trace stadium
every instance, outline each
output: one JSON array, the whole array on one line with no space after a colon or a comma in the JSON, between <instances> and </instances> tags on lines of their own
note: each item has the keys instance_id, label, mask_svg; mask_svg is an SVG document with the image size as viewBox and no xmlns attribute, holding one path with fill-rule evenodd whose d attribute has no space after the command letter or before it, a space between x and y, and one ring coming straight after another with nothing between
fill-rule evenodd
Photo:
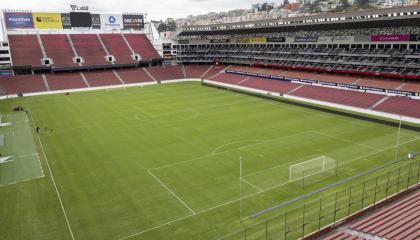
<instances>
[{"instance_id":1,"label":"stadium","mask_svg":"<svg viewBox=\"0 0 420 240\"><path fill-rule=\"evenodd\" d=\"M162 38L143 11L112 14L92 11L88 6L71 5L71 10L59 12L39 12L29 9L1 11L4 40L0 47L0 239L85 240L207 239L214 240L358 239L419 239L420 233L420 6L416 5L335 13L325 13L249 21L180 26L167 38Z\"/></svg>"}]
</instances>

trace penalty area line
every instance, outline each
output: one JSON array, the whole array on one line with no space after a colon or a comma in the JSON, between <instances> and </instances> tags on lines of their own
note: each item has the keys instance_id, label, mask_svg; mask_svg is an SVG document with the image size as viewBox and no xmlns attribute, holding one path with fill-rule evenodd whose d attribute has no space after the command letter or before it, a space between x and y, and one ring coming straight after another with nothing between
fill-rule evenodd
<instances>
[{"instance_id":1,"label":"penalty area line","mask_svg":"<svg viewBox=\"0 0 420 240\"><path fill-rule=\"evenodd\" d=\"M196 212L191 208L178 196L168 187L157 177L150 171L148 170L146 171L162 186L172 195L188 209L192 214L196 214Z\"/></svg>"}]
</instances>

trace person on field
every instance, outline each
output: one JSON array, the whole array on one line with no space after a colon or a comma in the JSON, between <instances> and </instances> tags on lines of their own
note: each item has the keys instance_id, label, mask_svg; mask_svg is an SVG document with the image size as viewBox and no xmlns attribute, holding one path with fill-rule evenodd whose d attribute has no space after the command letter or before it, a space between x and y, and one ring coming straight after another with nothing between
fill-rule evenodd
<instances>
[{"instance_id":1,"label":"person on field","mask_svg":"<svg viewBox=\"0 0 420 240\"><path fill-rule=\"evenodd\" d=\"M36 132L39 136L40 132L40 127L38 125L36 128Z\"/></svg>"}]
</instances>

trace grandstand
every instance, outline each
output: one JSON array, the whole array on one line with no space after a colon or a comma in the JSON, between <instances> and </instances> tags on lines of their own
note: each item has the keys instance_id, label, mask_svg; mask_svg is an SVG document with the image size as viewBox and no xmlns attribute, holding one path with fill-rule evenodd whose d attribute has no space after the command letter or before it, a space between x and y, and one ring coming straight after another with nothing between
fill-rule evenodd
<instances>
[{"instance_id":1,"label":"grandstand","mask_svg":"<svg viewBox=\"0 0 420 240\"><path fill-rule=\"evenodd\" d=\"M420 7L411 6L343 13L336 13L234 23L179 27L171 39L156 39L154 24L146 21L144 13L103 14L80 10L62 13L41 13L23 10L3 10L4 35L9 65L0 70L0 123L3 117L13 125L0 127L0 194L5 196L0 215L6 216L0 227L6 239L102 239L119 240L150 239L218 239L222 240L295 239L418 239L420 157ZM290 167L312 163L299 170L299 177L289 178ZM324 171L326 162L314 159L331 159L334 174ZM37 17L52 20L47 26L37 27Z\"/></svg>"}]
</instances>

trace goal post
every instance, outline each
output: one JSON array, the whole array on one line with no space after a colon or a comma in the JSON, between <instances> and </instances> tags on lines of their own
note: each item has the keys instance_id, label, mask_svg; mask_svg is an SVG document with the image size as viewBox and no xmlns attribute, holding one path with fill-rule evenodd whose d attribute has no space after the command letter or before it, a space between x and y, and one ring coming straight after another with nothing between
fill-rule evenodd
<instances>
[{"instance_id":1,"label":"goal post","mask_svg":"<svg viewBox=\"0 0 420 240\"><path fill-rule=\"evenodd\" d=\"M292 182L300 180L304 182L306 178L317 175L336 175L337 173L338 161L334 159L325 156L321 156L313 159L292 165L289 168L289 182Z\"/></svg>"}]
</instances>

